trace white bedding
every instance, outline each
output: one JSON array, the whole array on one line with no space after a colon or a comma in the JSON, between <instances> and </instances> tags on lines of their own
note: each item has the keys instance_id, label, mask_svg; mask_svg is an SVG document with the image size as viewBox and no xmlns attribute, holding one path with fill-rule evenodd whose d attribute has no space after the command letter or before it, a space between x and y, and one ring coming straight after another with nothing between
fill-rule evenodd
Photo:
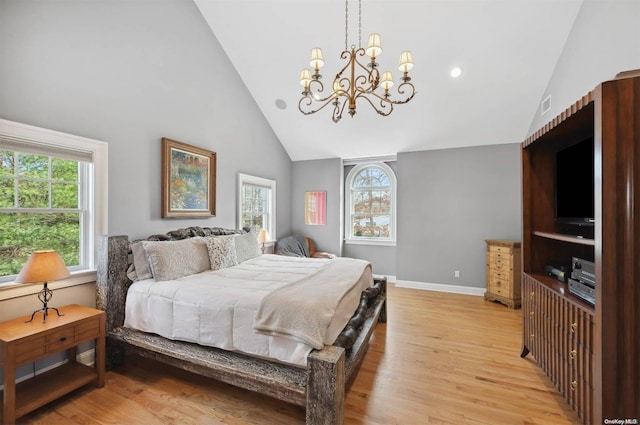
<instances>
[{"instance_id":1,"label":"white bedding","mask_svg":"<svg viewBox=\"0 0 640 425\"><path fill-rule=\"evenodd\" d=\"M253 328L255 316L263 297L270 292L315 272L331 259L289 257L265 254L232 267L214 271L208 271L174 280L157 282L152 279L142 280L132 284L127 295L125 318L126 327L154 333L170 339L187 341L233 351L239 351L255 356L269 358L293 365L306 366L306 357L312 349L309 345L285 337L256 334ZM338 336L357 308L362 290L371 285L373 280L370 266L362 275L355 277L359 281L340 302L325 336L325 341L330 344Z\"/></svg>"}]
</instances>

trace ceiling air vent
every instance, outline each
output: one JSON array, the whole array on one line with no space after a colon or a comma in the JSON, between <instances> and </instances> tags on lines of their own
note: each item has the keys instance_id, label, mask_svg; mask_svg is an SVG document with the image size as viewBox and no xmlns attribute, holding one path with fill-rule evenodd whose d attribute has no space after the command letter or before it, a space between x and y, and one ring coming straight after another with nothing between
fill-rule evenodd
<instances>
[{"instance_id":1,"label":"ceiling air vent","mask_svg":"<svg viewBox=\"0 0 640 425\"><path fill-rule=\"evenodd\" d=\"M543 115L548 112L551 108L551 96L549 95L542 101L541 106L541 115Z\"/></svg>"}]
</instances>

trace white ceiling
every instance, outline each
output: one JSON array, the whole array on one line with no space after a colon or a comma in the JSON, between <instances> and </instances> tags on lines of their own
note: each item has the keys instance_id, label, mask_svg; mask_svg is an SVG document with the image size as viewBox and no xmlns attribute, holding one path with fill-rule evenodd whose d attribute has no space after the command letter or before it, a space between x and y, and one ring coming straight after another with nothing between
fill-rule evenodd
<instances>
[{"instance_id":1,"label":"white ceiling","mask_svg":"<svg viewBox=\"0 0 640 425\"><path fill-rule=\"evenodd\" d=\"M410 74L418 92L410 103L396 106L391 116L381 117L365 102L358 103L356 115L352 118L346 112L338 124L332 122L330 106L313 115L304 116L298 109L301 90L298 80L301 69L308 67L311 47L322 47L326 64L321 70L326 85L344 64L339 57L345 45L345 2L341 0L194 0L277 136L293 161L326 158L356 158L395 154L399 152L519 142L525 138L582 2L576 0L362 0L362 43L366 45L368 35L373 32L381 33L383 52L378 59L381 71L393 70L396 82L401 75L396 66L401 51L412 51L415 67ZM350 21L348 46L358 44L357 19L358 1L350 0L349 5ZM449 76L450 69L456 65L463 68L463 75L455 80ZM277 99L286 102L286 109L276 107Z\"/></svg>"}]
</instances>

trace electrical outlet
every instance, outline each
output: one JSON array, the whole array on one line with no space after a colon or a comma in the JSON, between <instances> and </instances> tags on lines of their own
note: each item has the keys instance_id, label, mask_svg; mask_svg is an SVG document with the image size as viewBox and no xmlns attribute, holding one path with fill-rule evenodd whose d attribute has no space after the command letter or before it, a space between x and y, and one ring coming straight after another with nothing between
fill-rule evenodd
<instances>
[{"instance_id":1,"label":"electrical outlet","mask_svg":"<svg viewBox=\"0 0 640 425\"><path fill-rule=\"evenodd\" d=\"M454 277L456 278L460 278L460 272L459 270L455 270L454 273Z\"/></svg>"}]
</instances>

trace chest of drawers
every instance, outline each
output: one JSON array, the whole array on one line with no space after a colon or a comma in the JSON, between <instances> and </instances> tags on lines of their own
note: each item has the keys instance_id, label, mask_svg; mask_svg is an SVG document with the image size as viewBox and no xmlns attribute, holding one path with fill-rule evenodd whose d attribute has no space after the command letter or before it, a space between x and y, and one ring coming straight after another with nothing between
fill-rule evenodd
<instances>
[{"instance_id":1,"label":"chest of drawers","mask_svg":"<svg viewBox=\"0 0 640 425\"><path fill-rule=\"evenodd\" d=\"M503 240L486 240L486 279L487 289L484 296L485 300L500 302L511 308L519 308L521 305L521 267L520 242Z\"/></svg>"}]
</instances>

